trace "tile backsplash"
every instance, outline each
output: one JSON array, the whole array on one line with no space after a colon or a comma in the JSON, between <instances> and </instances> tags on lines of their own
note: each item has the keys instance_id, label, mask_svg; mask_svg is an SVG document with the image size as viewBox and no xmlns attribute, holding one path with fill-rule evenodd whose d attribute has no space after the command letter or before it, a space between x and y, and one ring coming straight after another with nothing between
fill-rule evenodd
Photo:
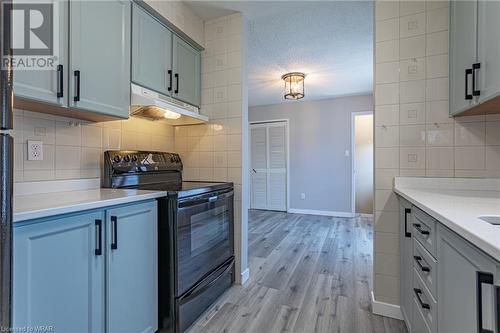
<instances>
[{"instance_id":1,"label":"tile backsplash","mask_svg":"<svg viewBox=\"0 0 500 333\"><path fill-rule=\"evenodd\" d=\"M15 157L14 172L16 182L64 179L93 178L101 176L103 152L109 149L130 149L166 151L171 151L174 147L174 128L164 122L133 118L127 120L93 123L80 120L21 110L14 110L14 153ZM27 154L27 140L43 141L43 161L28 161Z\"/></svg>"},{"instance_id":2,"label":"tile backsplash","mask_svg":"<svg viewBox=\"0 0 500 333\"><path fill-rule=\"evenodd\" d=\"M376 300L392 304L399 304L399 269L390 272L383 269L389 261L399 263L399 210L397 198L392 190L394 177L400 176L417 177L468 177L483 178L500 177L500 115L448 118L448 60L449 45L448 40L449 2L432 0L408 1L392 1L376 0L375 5L375 74L374 78L375 114L375 182L374 293Z\"/></svg>"}]
</instances>

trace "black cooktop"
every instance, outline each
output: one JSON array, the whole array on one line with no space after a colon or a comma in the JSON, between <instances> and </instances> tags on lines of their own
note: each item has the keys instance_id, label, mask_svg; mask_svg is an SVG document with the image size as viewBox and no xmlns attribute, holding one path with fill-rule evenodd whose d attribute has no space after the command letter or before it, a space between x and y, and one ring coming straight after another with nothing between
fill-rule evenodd
<instances>
[{"instance_id":1,"label":"black cooktop","mask_svg":"<svg viewBox=\"0 0 500 333\"><path fill-rule=\"evenodd\" d=\"M229 182L208 182L188 181L190 182L174 183L161 183L142 185L137 186L139 189L148 190L155 190L164 191L168 192L168 196L173 197L182 198L205 194L207 193L229 189L233 189L233 183Z\"/></svg>"}]
</instances>

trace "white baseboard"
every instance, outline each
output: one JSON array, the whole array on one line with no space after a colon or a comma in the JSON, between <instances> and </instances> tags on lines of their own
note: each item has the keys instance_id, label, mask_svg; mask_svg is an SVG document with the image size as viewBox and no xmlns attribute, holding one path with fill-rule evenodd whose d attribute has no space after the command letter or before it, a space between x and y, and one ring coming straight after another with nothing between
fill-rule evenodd
<instances>
[{"instance_id":1,"label":"white baseboard","mask_svg":"<svg viewBox=\"0 0 500 333\"><path fill-rule=\"evenodd\" d=\"M383 302L377 301L375 299L373 291L371 291L371 295L372 311L375 314L384 316L400 320L403 320L402 312L401 311L400 306Z\"/></svg>"},{"instance_id":2,"label":"white baseboard","mask_svg":"<svg viewBox=\"0 0 500 333\"><path fill-rule=\"evenodd\" d=\"M249 273L249 268L245 269L241 274L241 285L243 285L248 281L250 272Z\"/></svg>"},{"instance_id":3,"label":"white baseboard","mask_svg":"<svg viewBox=\"0 0 500 333\"><path fill-rule=\"evenodd\" d=\"M290 208L287 213L299 214L314 215L324 216L345 217L354 217L355 215L354 213L348 212L327 211L317 210L302 209L298 209Z\"/></svg>"}]
</instances>

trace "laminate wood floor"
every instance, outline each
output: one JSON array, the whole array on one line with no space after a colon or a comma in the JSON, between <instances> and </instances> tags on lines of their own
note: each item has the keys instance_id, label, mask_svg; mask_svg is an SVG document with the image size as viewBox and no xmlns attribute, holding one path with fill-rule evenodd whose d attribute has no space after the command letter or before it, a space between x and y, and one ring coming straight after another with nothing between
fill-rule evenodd
<instances>
[{"instance_id":1,"label":"laminate wood floor","mask_svg":"<svg viewBox=\"0 0 500 333\"><path fill-rule=\"evenodd\" d=\"M290 332L298 333L313 332L346 333L385 332L389 333L406 332L404 322L372 314L370 298L372 275L372 218L340 218L251 210L249 214L249 257L250 279L244 286L235 286L228 290L211 308L207 310L191 328L188 333L215 333L226 332L230 333L251 332L259 333Z\"/></svg>"}]
</instances>

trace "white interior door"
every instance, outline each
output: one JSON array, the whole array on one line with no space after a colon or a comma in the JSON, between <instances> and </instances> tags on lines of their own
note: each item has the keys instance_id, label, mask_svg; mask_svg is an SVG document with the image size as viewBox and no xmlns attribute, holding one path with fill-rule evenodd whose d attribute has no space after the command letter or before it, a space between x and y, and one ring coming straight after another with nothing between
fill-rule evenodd
<instances>
[{"instance_id":1,"label":"white interior door","mask_svg":"<svg viewBox=\"0 0 500 333\"><path fill-rule=\"evenodd\" d=\"M270 123L251 124L251 208L256 209L266 209L271 210L286 211L287 201L287 122L272 122Z\"/></svg>"}]
</instances>

